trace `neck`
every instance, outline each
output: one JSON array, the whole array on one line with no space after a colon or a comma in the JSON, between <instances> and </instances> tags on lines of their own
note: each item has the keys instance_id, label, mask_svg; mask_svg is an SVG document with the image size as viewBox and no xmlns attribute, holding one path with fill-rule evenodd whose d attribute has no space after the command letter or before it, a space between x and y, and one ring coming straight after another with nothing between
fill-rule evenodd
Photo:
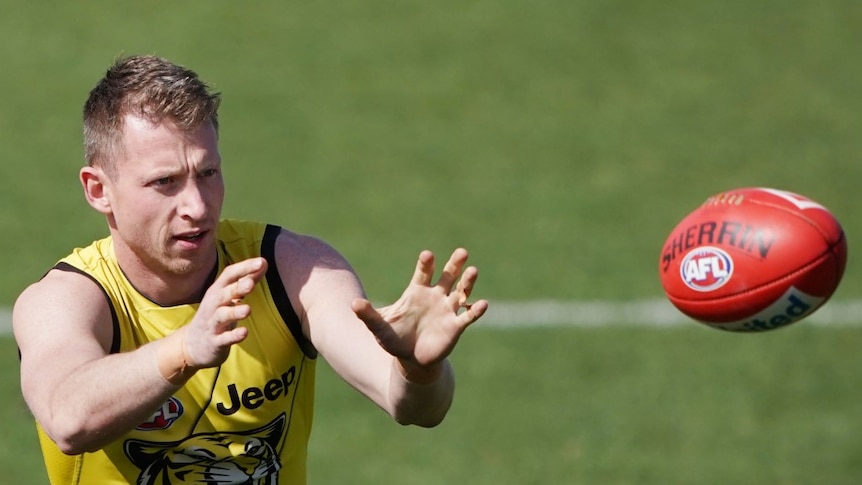
<instances>
[{"instance_id":1,"label":"neck","mask_svg":"<svg viewBox=\"0 0 862 485\"><path fill-rule=\"evenodd\" d=\"M115 250L119 267L132 286L141 294L152 302L164 307L188 304L199 303L209 287L216 278L218 271L218 254L214 247L209 263L202 266L200 270L193 270L186 273L178 273L162 268L154 268L154 264L148 264L129 251L124 251L115 245Z\"/></svg>"}]
</instances>

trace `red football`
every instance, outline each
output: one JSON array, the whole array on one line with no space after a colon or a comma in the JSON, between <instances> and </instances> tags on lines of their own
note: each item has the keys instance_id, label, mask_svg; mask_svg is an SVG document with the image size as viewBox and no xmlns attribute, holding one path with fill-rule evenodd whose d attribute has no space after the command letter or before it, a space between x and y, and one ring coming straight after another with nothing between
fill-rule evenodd
<instances>
[{"instance_id":1,"label":"red football","mask_svg":"<svg viewBox=\"0 0 862 485\"><path fill-rule=\"evenodd\" d=\"M675 227L664 244L659 263L659 274L665 293L674 306L693 319L723 330L742 332L756 332L780 328L807 317L831 297L842 278L847 258L847 242L839 222L825 207L805 197L790 192L766 188L742 188L721 193L709 198Z\"/></svg>"}]
</instances>

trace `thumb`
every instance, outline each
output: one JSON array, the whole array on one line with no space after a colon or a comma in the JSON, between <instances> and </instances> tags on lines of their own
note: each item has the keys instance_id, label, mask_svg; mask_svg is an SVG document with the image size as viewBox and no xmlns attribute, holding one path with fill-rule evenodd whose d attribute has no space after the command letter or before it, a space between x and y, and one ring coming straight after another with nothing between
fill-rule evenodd
<instances>
[{"instance_id":1,"label":"thumb","mask_svg":"<svg viewBox=\"0 0 862 485\"><path fill-rule=\"evenodd\" d=\"M367 324L371 321L372 322L380 319L381 317L369 300L362 298L355 298L351 304L352 311L362 320Z\"/></svg>"},{"instance_id":2,"label":"thumb","mask_svg":"<svg viewBox=\"0 0 862 485\"><path fill-rule=\"evenodd\" d=\"M351 304L351 308L356 315L364 322L367 328L379 338L392 331L383 317L374 307L371 302L363 298L355 298Z\"/></svg>"}]
</instances>

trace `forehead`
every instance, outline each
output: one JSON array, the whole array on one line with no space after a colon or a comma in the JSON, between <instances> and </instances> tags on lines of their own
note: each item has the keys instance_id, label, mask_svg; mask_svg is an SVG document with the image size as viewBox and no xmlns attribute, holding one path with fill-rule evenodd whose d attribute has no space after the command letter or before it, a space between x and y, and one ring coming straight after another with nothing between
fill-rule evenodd
<instances>
[{"instance_id":1,"label":"forehead","mask_svg":"<svg viewBox=\"0 0 862 485\"><path fill-rule=\"evenodd\" d=\"M123 120L121 140L120 162L127 167L134 166L147 169L163 165L212 163L219 161L217 137L215 129L211 123L205 123L191 131L183 130L170 121L155 123L149 120L128 114Z\"/></svg>"}]
</instances>

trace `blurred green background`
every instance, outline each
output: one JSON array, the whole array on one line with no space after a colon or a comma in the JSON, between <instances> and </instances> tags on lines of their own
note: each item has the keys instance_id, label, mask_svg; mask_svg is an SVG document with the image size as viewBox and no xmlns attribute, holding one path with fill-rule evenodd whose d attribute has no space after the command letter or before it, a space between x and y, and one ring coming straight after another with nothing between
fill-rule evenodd
<instances>
[{"instance_id":1,"label":"blurred green background","mask_svg":"<svg viewBox=\"0 0 862 485\"><path fill-rule=\"evenodd\" d=\"M160 54L195 70L223 94L221 144L228 190L224 216L266 220L328 240L354 264L373 300L388 301L400 294L421 248L445 254L457 246L467 247L482 272L476 294L497 301L570 300L628 301L662 297L657 277L658 254L670 228L711 194L734 187L760 185L800 192L828 206L842 223L850 241L850 261L836 301L855 301L862 293L853 247L862 219L855 203L860 177L862 90L862 4L852 0L780 1L579 0L250 2L24 3L1 0L0 148L4 159L0 181L0 253L8 255L0 289L0 307L10 307L19 292L71 249L105 235L104 221L84 201L75 178L81 163L80 109L88 92L116 56L135 53ZM461 390L448 422L433 432L398 428L336 381L324 368L310 465L313 483L856 483L862 479L859 397L853 378L862 329L798 327L759 337L729 336L703 328L491 330L478 325L455 350ZM9 371L1 396L11 431L0 437L0 461L12 483L38 483L41 471L27 412L17 395L15 343L0 337ZM736 416L725 405L743 407Z\"/></svg>"},{"instance_id":2,"label":"blurred green background","mask_svg":"<svg viewBox=\"0 0 862 485\"><path fill-rule=\"evenodd\" d=\"M252 2L219 1L153 5L106 2L52 5L5 3L0 21L4 35L0 145L4 150L1 221L8 234L0 250L12 255L0 285L0 302L11 303L18 292L75 244L85 244L105 233L102 219L86 206L74 179L81 163L80 110L86 95L116 55L153 52L192 67L224 94L222 144L229 191L224 215L263 219L323 237L344 252L362 274L371 294L386 300L398 295L422 247L445 253L458 244L470 248L482 270L482 293L499 299L628 299L661 295L655 275L659 251L666 235L679 219L713 193L738 186L765 185L804 193L834 210L852 240L862 223L853 201L862 168L860 127L862 64L854 60L862 43L862 6L853 1L505 1L433 2L410 1ZM838 296L861 294L860 282L850 276Z\"/></svg>"}]
</instances>

